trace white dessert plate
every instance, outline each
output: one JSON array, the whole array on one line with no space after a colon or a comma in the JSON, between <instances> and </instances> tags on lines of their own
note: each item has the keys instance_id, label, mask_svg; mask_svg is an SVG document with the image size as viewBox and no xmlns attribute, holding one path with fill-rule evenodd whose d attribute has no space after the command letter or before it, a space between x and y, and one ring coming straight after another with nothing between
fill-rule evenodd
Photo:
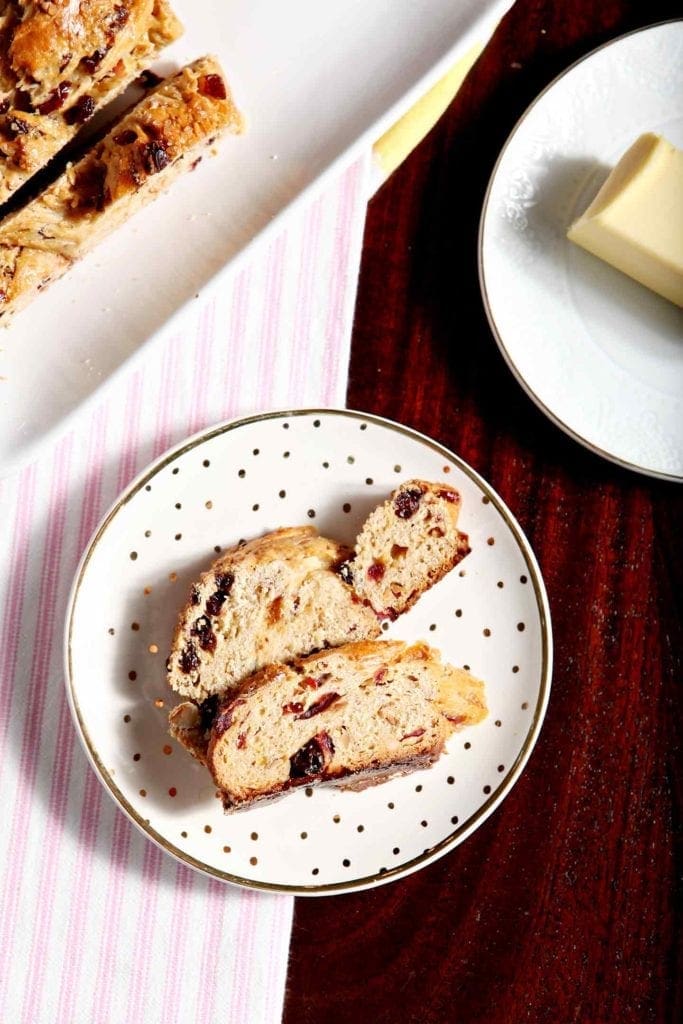
<instances>
[{"instance_id":1,"label":"white dessert plate","mask_svg":"<svg viewBox=\"0 0 683 1024\"><path fill-rule=\"evenodd\" d=\"M244 136L223 138L216 154L116 232L67 275L36 299L0 336L0 476L33 458L41 442L65 428L65 421L150 342L169 331L182 331L182 314L202 287L220 284L221 271L235 271L259 243L280 229L285 212L304 201L365 150L472 46L487 39L511 0L304 0L286 4L262 0L172 0L187 31L153 67L164 74L209 51L218 55L248 126Z\"/></svg>"},{"instance_id":2,"label":"white dessert plate","mask_svg":"<svg viewBox=\"0 0 683 1024\"><path fill-rule=\"evenodd\" d=\"M550 689L552 648L548 603L537 562L516 521L498 496L468 465L437 443L395 423L350 411L305 410L275 413L220 425L184 442L151 465L124 492L104 518L80 563L69 602L66 630L66 680L75 723L87 753L104 786L125 813L151 839L177 859L212 876L248 887L317 895L369 888L411 873L445 854L472 833L504 799L523 769L541 728ZM176 700L165 682L165 662L177 611L186 602L192 580L225 548L280 526L314 522L321 533L351 543L369 511L403 480L413 477L444 481L462 492L461 528L469 534L472 553L384 634L388 638L429 641L452 663L465 666L485 681L489 713L483 724L454 734L440 760L431 768L358 792L321 787L299 789L272 803L225 816L208 773L167 736L167 715Z\"/></svg>"},{"instance_id":3,"label":"white dessert plate","mask_svg":"<svg viewBox=\"0 0 683 1024\"><path fill-rule=\"evenodd\" d=\"M567 227L586 208L611 169L632 142L644 131L659 132L680 148L683 144L683 21L665 23L626 35L594 51L563 73L531 105L515 127L496 164L484 203L479 240L480 282L490 324L505 359L528 394L557 425L593 451L622 465L657 477L683 479L683 311L566 240Z\"/></svg>"}]
</instances>

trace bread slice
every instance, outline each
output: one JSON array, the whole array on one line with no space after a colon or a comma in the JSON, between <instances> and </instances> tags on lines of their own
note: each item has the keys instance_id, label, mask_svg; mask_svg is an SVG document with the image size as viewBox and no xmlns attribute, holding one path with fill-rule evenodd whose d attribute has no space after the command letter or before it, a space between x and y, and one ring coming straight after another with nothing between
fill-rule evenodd
<instances>
[{"instance_id":1,"label":"bread slice","mask_svg":"<svg viewBox=\"0 0 683 1024\"><path fill-rule=\"evenodd\" d=\"M318 653L291 665L270 665L246 681L220 704L209 735L205 761L222 796L226 811L275 797L295 787L326 782L351 784L356 788L380 782L396 774L428 766L439 757L449 736L457 728L478 723L487 715L483 684L464 671L441 663L439 653L421 642L410 647L401 642L372 641L345 645L335 650Z\"/></svg>"},{"instance_id":2,"label":"bread slice","mask_svg":"<svg viewBox=\"0 0 683 1024\"><path fill-rule=\"evenodd\" d=\"M85 122L135 80L163 49L182 34L182 27L166 0L130 0L126 3L97 0L83 0L76 6L53 1L50 5L27 4L17 7L8 3L0 12L0 203L4 202L74 138Z\"/></svg>"},{"instance_id":3,"label":"bread slice","mask_svg":"<svg viewBox=\"0 0 683 1024\"><path fill-rule=\"evenodd\" d=\"M243 122L230 97L221 68L213 57L203 57L163 82L131 110L83 158L29 204L0 223L0 318L21 309L41 290L134 213L168 187L183 170L190 170L197 155L226 129L239 133Z\"/></svg>"},{"instance_id":4,"label":"bread slice","mask_svg":"<svg viewBox=\"0 0 683 1024\"><path fill-rule=\"evenodd\" d=\"M346 546L319 536L313 526L278 530L224 553L192 588L190 600L181 613L174 634L168 666L168 682L174 690L199 702L235 687L245 677L273 662L286 661L317 649L340 645L351 640L376 637L381 626L372 610L359 601L337 570L352 553Z\"/></svg>"},{"instance_id":5,"label":"bread slice","mask_svg":"<svg viewBox=\"0 0 683 1024\"><path fill-rule=\"evenodd\" d=\"M380 617L393 620L412 606L423 592L439 580L471 551L467 536L456 529L461 502L459 492L444 484L411 479L398 487L386 501L370 514L356 542L355 557L348 570L352 576L354 588L358 596L369 603Z\"/></svg>"}]
</instances>

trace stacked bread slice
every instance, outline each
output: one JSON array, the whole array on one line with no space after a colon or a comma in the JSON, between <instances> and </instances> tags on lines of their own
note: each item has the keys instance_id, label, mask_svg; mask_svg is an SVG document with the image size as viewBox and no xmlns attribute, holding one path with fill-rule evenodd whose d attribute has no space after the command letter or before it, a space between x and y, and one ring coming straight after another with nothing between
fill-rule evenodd
<instances>
[{"instance_id":1,"label":"stacked bread slice","mask_svg":"<svg viewBox=\"0 0 683 1024\"><path fill-rule=\"evenodd\" d=\"M153 85L138 103L115 122L105 137L94 143L80 160L69 164L55 182L0 221L0 316L3 324L112 231L172 183L182 171L194 168L200 155L223 131L241 132L242 120L232 101L224 75L216 60L205 56L164 81L148 73L144 81ZM0 0L0 204L13 194L72 140L83 124L138 77L165 46L178 37L183 29L165 0L51 0L43 5L22 0Z\"/></svg>"},{"instance_id":2,"label":"stacked bread slice","mask_svg":"<svg viewBox=\"0 0 683 1024\"><path fill-rule=\"evenodd\" d=\"M438 653L423 643L412 646L379 640L382 619L394 620L469 552L468 538L456 528L461 498L451 487L413 479L401 485L367 520L352 550L305 527L280 530L225 552L191 589L189 601L180 614L167 663L169 684L178 693L193 698L173 708L169 721L171 734L210 770L228 809L270 798L305 782L371 782L430 763L440 755L445 741L454 730L477 722L487 714L482 684L464 671L442 664Z\"/></svg>"}]
</instances>

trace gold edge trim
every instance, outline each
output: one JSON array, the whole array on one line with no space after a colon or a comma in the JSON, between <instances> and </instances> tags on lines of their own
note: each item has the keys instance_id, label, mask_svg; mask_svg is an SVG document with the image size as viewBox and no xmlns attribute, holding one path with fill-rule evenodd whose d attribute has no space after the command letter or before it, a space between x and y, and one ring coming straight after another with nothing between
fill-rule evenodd
<instances>
[{"instance_id":1,"label":"gold edge trim","mask_svg":"<svg viewBox=\"0 0 683 1024\"><path fill-rule=\"evenodd\" d=\"M653 469L626 460L604 449L579 433L558 417L544 402L525 380L509 353L495 320L486 285L483 252L484 230L494 183L504 156L517 133L536 106L556 85L579 66L601 51L619 43L632 36L668 25L680 24L683 19L669 19L631 30L605 42L576 60L549 82L526 108L512 128L495 162L485 193L479 224L477 247L478 274L483 303L489 326L503 358L516 380L526 394L551 422L572 439L593 453L622 468L654 478L679 483L683 482L683 474L675 474Z\"/></svg>"},{"instance_id":2,"label":"gold edge trim","mask_svg":"<svg viewBox=\"0 0 683 1024\"><path fill-rule=\"evenodd\" d=\"M333 894L362 890L408 875L420 867L444 855L459 844L490 816L516 783L536 744L549 699L552 667L552 636L550 610L539 566L528 541L510 510L486 481L462 459L443 445L416 430L383 417L357 410L313 407L297 410L283 410L259 414L224 422L197 434L160 457L134 480L105 514L83 554L72 588L67 607L65 646L66 675L65 682L70 705L78 733L87 755L101 782L135 826L162 849L177 860L205 874L245 888L301 896ZM78 593L89 562L102 535L118 512L154 477L176 459L213 438L254 423L314 415L341 416L377 425L419 441L454 464L487 496L511 531L524 558L533 586L541 626L541 674L539 691L532 721L517 758L496 789L479 809L445 838L413 859L386 871L350 881L309 886L262 882L229 873L198 860L169 841L143 819L115 784L92 744L74 691L72 649L73 621Z\"/></svg>"}]
</instances>

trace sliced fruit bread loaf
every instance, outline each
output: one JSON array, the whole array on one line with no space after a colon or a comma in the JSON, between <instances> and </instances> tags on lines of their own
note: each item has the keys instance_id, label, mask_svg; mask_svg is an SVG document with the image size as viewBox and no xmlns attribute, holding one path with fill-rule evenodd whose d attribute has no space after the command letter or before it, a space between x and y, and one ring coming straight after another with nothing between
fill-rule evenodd
<instances>
[{"instance_id":1,"label":"sliced fruit bread loaf","mask_svg":"<svg viewBox=\"0 0 683 1024\"><path fill-rule=\"evenodd\" d=\"M168 664L168 682L175 691L193 700L172 710L169 720L170 733L196 757L202 759L216 696L228 693L246 676L270 664L290 661L314 651L379 636L379 619L395 619L469 552L468 538L456 529L461 496L447 485L411 480L401 485L366 521L353 551L336 542L319 537L313 526L278 530L223 554L192 588L190 600L179 616Z\"/></svg>"},{"instance_id":2,"label":"sliced fruit bread loaf","mask_svg":"<svg viewBox=\"0 0 683 1024\"><path fill-rule=\"evenodd\" d=\"M57 154L101 107L115 99L157 58L161 50L182 35L182 27L166 0L82 0L78 3L62 0L40 3L4 3L0 0L0 203L4 202Z\"/></svg>"},{"instance_id":3,"label":"sliced fruit bread loaf","mask_svg":"<svg viewBox=\"0 0 683 1024\"><path fill-rule=\"evenodd\" d=\"M189 65L155 87L111 128L107 135L26 206L7 216L0 225L0 317L4 317L3 323L117 227L171 185L175 177L192 168L194 162L222 131L241 132L242 120L231 99L220 67L214 58L204 57Z\"/></svg>"}]
</instances>

